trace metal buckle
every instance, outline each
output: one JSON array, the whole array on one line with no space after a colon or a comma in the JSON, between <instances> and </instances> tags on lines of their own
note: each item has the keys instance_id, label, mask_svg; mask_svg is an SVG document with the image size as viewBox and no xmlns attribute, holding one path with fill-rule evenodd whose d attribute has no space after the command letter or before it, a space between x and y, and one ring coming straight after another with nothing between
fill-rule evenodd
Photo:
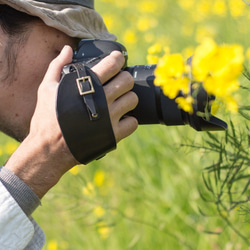
<instances>
[{"instance_id":1,"label":"metal buckle","mask_svg":"<svg viewBox=\"0 0 250 250\"><path fill-rule=\"evenodd\" d=\"M95 93L95 89L94 89L92 81L90 76L85 76L80 78L79 78L75 81L77 81L77 84L80 95L86 95L90 94ZM84 87L83 87L86 82L87 82L89 90L84 90Z\"/></svg>"}]
</instances>

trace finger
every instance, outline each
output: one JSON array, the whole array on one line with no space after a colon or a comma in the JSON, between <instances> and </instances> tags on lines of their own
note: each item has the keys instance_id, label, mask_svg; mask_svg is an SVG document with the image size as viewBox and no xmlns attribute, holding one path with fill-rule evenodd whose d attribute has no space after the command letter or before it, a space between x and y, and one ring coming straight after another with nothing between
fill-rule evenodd
<instances>
[{"instance_id":1,"label":"finger","mask_svg":"<svg viewBox=\"0 0 250 250\"><path fill-rule=\"evenodd\" d=\"M116 99L132 89L134 85L134 80L132 76L128 72L122 71L124 72L119 73L113 80L106 85L104 87L105 94L107 99L107 102L110 103L114 102Z\"/></svg>"},{"instance_id":2,"label":"finger","mask_svg":"<svg viewBox=\"0 0 250 250\"><path fill-rule=\"evenodd\" d=\"M120 71L123 66L125 62L125 59L121 52L117 51L113 51L110 55L106 57L91 69L95 72L102 84L106 83L107 81L116 75Z\"/></svg>"},{"instance_id":3,"label":"finger","mask_svg":"<svg viewBox=\"0 0 250 250\"><path fill-rule=\"evenodd\" d=\"M109 109L110 111L111 117L115 117L113 118L119 121L121 117L122 117L127 113L132 110L137 106L138 102L138 98L136 94L134 92L130 91L125 94L118 99L111 105Z\"/></svg>"},{"instance_id":4,"label":"finger","mask_svg":"<svg viewBox=\"0 0 250 250\"><path fill-rule=\"evenodd\" d=\"M64 66L67 64L71 63L73 54L73 51L71 47L67 45L66 44L60 53L50 64L46 74L44 78L44 80L49 82L54 81L59 82L61 77L61 73Z\"/></svg>"},{"instance_id":5,"label":"finger","mask_svg":"<svg viewBox=\"0 0 250 250\"><path fill-rule=\"evenodd\" d=\"M116 133L116 139L117 143L124 138L130 135L136 130L138 126L138 122L136 118L131 116L130 116L123 118L119 123L119 132Z\"/></svg>"}]
</instances>

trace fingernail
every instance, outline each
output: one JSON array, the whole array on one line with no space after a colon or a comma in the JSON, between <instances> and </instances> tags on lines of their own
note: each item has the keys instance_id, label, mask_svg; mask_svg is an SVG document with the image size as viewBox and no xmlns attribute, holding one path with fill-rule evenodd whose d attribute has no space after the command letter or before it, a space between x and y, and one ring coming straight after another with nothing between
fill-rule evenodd
<instances>
[{"instance_id":1,"label":"fingernail","mask_svg":"<svg viewBox=\"0 0 250 250\"><path fill-rule=\"evenodd\" d=\"M69 45L65 45L61 51L61 53L62 53L69 48Z\"/></svg>"}]
</instances>

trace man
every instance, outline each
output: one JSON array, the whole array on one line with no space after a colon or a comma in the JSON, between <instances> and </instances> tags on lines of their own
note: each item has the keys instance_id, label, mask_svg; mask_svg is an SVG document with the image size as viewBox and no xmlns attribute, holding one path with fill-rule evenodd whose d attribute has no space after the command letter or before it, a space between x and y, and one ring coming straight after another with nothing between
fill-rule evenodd
<instances>
[{"instance_id":1,"label":"man","mask_svg":"<svg viewBox=\"0 0 250 250\"><path fill-rule=\"evenodd\" d=\"M42 231L30 215L40 203L40 199L59 181L61 176L71 168L78 163L71 153L66 144L59 125L56 114L56 106L57 92L63 67L71 62L73 53L72 48L76 48L79 38L89 38L116 39L113 35L108 32L100 16L94 11L93 0L0 0L0 122L0 130L22 142L8 161L0 170L0 249L41 249L44 243L44 236ZM133 79L129 73L125 72L118 73L125 62L121 52L113 52L92 68L102 84L109 82L104 87L109 114L115 139L118 142L129 135L136 129L138 124L136 118L123 116L128 112L136 107L138 100L136 94L130 91L133 87Z\"/></svg>"}]
</instances>

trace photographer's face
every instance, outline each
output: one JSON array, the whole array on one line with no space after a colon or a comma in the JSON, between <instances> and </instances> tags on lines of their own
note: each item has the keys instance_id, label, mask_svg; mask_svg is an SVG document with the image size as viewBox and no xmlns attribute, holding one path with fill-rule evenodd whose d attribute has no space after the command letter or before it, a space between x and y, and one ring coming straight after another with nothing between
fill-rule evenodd
<instances>
[{"instance_id":1,"label":"photographer's face","mask_svg":"<svg viewBox=\"0 0 250 250\"><path fill-rule=\"evenodd\" d=\"M0 30L0 111L0 130L8 134L18 140L22 140L28 135L30 122L32 116L35 108L37 97L37 91L39 86L42 81L49 64L59 53L65 44L75 47L77 44L78 39L72 38L57 30L47 26L42 22L38 21L30 24L30 31L27 33L28 37L25 42L19 45L17 54L16 55L16 62L14 65L13 70L8 70L10 66L6 62L5 53L8 43L8 37ZM4 76L8 71L11 77Z\"/></svg>"}]
</instances>

